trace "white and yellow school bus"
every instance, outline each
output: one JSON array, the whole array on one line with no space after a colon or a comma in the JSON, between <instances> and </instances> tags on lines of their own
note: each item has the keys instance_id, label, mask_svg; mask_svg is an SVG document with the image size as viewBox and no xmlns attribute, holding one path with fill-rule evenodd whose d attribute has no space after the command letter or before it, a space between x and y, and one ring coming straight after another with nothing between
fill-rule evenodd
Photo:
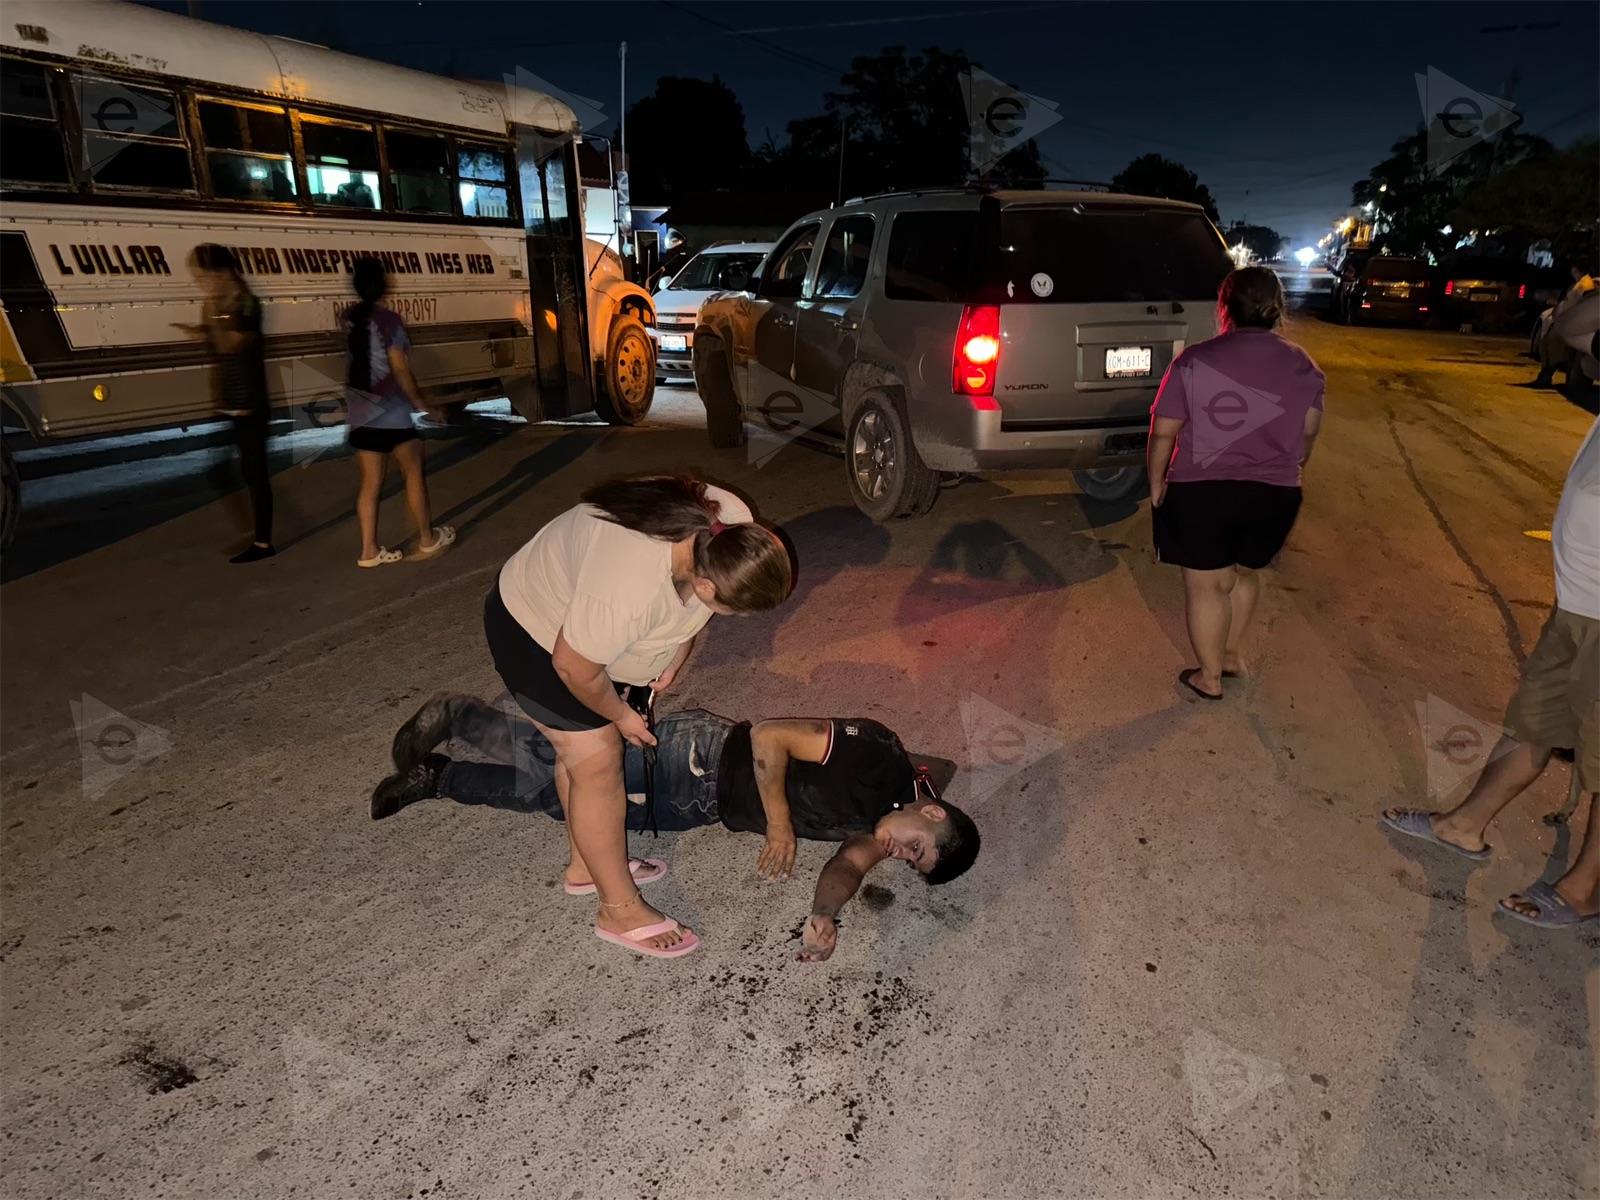
<instances>
[{"instance_id":1,"label":"white and yellow school bus","mask_svg":"<svg viewBox=\"0 0 1600 1200\"><path fill-rule=\"evenodd\" d=\"M91 0L7 0L0 36L0 386L6 425L45 439L122 432L207 420L211 410L206 352L177 326L197 321L201 296L186 266L194 245L210 242L231 246L263 306L269 389L275 407L297 407L340 396L344 365L336 319L354 299L348 275L356 258L374 255L392 271L392 304L410 325L415 372L426 393L444 404L507 395L517 411L535 420L596 410L613 423L632 423L648 412L654 384L649 293L623 279L614 257L586 244L575 148L581 132L567 105L529 88L452 80L129 4Z\"/></svg>"}]
</instances>

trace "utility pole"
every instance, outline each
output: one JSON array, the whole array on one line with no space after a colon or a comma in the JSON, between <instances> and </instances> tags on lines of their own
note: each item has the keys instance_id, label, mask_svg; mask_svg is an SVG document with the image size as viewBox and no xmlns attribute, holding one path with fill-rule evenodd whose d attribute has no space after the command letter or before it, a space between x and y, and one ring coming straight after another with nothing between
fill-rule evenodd
<instances>
[{"instance_id":1,"label":"utility pole","mask_svg":"<svg viewBox=\"0 0 1600 1200\"><path fill-rule=\"evenodd\" d=\"M843 192L844 170L847 121L841 117L841 127L837 186L836 193L836 205L841 205L843 201Z\"/></svg>"}]
</instances>

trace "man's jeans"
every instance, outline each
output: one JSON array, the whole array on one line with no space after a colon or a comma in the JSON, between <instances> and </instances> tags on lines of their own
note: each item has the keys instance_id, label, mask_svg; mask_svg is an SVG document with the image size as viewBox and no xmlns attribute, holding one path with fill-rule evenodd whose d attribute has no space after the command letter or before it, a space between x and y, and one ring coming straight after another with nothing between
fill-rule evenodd
<instances>
[{"instance_id":1,"label":"man's jeans","mask_svg":"<svg viewBox=\"0 0 1600 1200\"><path fill-rule=\"evenodd\" d=\"M452 705L450 740L470 746L486 761L453 760L441 777L440 794L463 804L480 805L564 819L555 783L555 751L546 738L523 714L473 700L463 700ZM703 710L689 710L661 717L656 723L655 806L656 827L665 833L718 823L717 771L725 738L734 723ZM626 828L637 831L647 828L644 755L640 748L626 744L623 765L628 799Z\"/></svg>"}]
</instances>

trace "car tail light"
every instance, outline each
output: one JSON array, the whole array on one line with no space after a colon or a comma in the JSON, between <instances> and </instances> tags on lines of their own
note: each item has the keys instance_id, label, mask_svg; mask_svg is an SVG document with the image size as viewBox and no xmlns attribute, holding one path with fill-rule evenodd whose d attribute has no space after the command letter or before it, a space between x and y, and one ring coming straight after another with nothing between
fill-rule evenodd
<instances>
[{"instance_id":1,"label":"car tail light","mask_svg":"<svg viewBox=\"0 0 1600 1200\"><path fill-rule=\"evenodd\" d=\"M1371 301L1363 301L1360 306L1364 309L1368 309L1372 307Z\"/></svg>"},{"instance_id":2,"label":"car tail light","mask_svg":"<svg viewBox=\"0 0 1600 1200\"><path fill-rule=\"evenodd\" d=\"M956 341L953 369L953 388L957 395L990 395L993 391L1000 353L1000 307L991 305L964 307Z\"/></svg>"},{"instance_id":3,"label":"car tail light","mask_svg":"<svg viewBox=\"0 0 1600 1200\"><path fill-rule=\"evenodd\" d=\"M1453 281L1447 281L1444 288L1444 294L1447 296L1453 295L1455 285Z\"/></svg>"},{"instance_id":4,"label":"car tail light","mask_svg":"<svg viewBox=\"0 0 1600 1200\"><path fill-rule=\"evenodd\" d=\"M1419 306L1419 312L1425 312L1429 311L1428 306L1424 305Z\"/></svg>"},{"instance_id":5,"label":"car tail light","mask_svg":"<svg viewBox=\"0 0 1600 1200\"><path fill-rule=\"evenodd\" d=\"M1521 300L1526 298L1527 288L1527 284L1520 284L1518 290L1517 299Z\"/></svg>"}]
</instances>

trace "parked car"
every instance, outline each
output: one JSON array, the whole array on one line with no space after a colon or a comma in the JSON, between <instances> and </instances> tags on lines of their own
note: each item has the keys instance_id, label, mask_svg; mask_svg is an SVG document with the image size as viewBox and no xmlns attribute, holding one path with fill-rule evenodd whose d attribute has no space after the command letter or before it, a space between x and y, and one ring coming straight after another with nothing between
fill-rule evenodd
<instances>
[{"instance_id":1,"label":"parked car","mask_svg":"<svg viewBox=\"0 0 1600 1200\"><path fill-rule=\"evenodd\" d=\"M1519 301L1525 300L1528 292L1527 267L1509 259L1479 255L1449 255L1434 269L1434 294L1432 310L1439 321L1450 326L1470 323L1477 331L1496 332L1509 328L1517 316Z\"/></svg>"},{"instance_id":2,"label":"parked car","mask_svg":"<svg viewBox=\"0 0 1600 1200\"><path fill-rule=\"evenodd\" d=\"M727 242L709 246L685 262L675 275L663 276L656 292L657 319L652 334L657 343L656 370L657 383L693 381L692 347L696 320L702 302L716 292L743 288L772 246L771 242Z\"/></svg>"},{"instance_id":3,"label":"parked car","mask_svg":"<svg viewBox=\"0 0 1600 1200\"><path fill-rule=\"evenodd\" d=\"M1352 255L1346 257L1334 281L1328 308L1334 320L1347 324L1370 320L1419 322L1427 316L1433 291L1430 266L1420 259L1377 254Z\"/></svg>"},{"instance_id":4,"label":"parked car","mask_svg":"<svg viewBox=\"0 0 1600 1200\"><path fill-rule=\"evenodd\" d=\"M1140 485L1153 396L1167 366L1184 346L1215 335L1216 290L1232 266L1222 238L1200 207L1174 201L1101 193L1001 191L976 187L887 194L809 214L785 232L748 288L709 298L701 308L694 343L695 373L714 445L738 445L749 421L780 437L817 437L843 447L849 486L858 508L876 520L928 511L945 473L1072 468L1082 491L1101 500L1121 499Z\"/></svg>"}]
</instances>

